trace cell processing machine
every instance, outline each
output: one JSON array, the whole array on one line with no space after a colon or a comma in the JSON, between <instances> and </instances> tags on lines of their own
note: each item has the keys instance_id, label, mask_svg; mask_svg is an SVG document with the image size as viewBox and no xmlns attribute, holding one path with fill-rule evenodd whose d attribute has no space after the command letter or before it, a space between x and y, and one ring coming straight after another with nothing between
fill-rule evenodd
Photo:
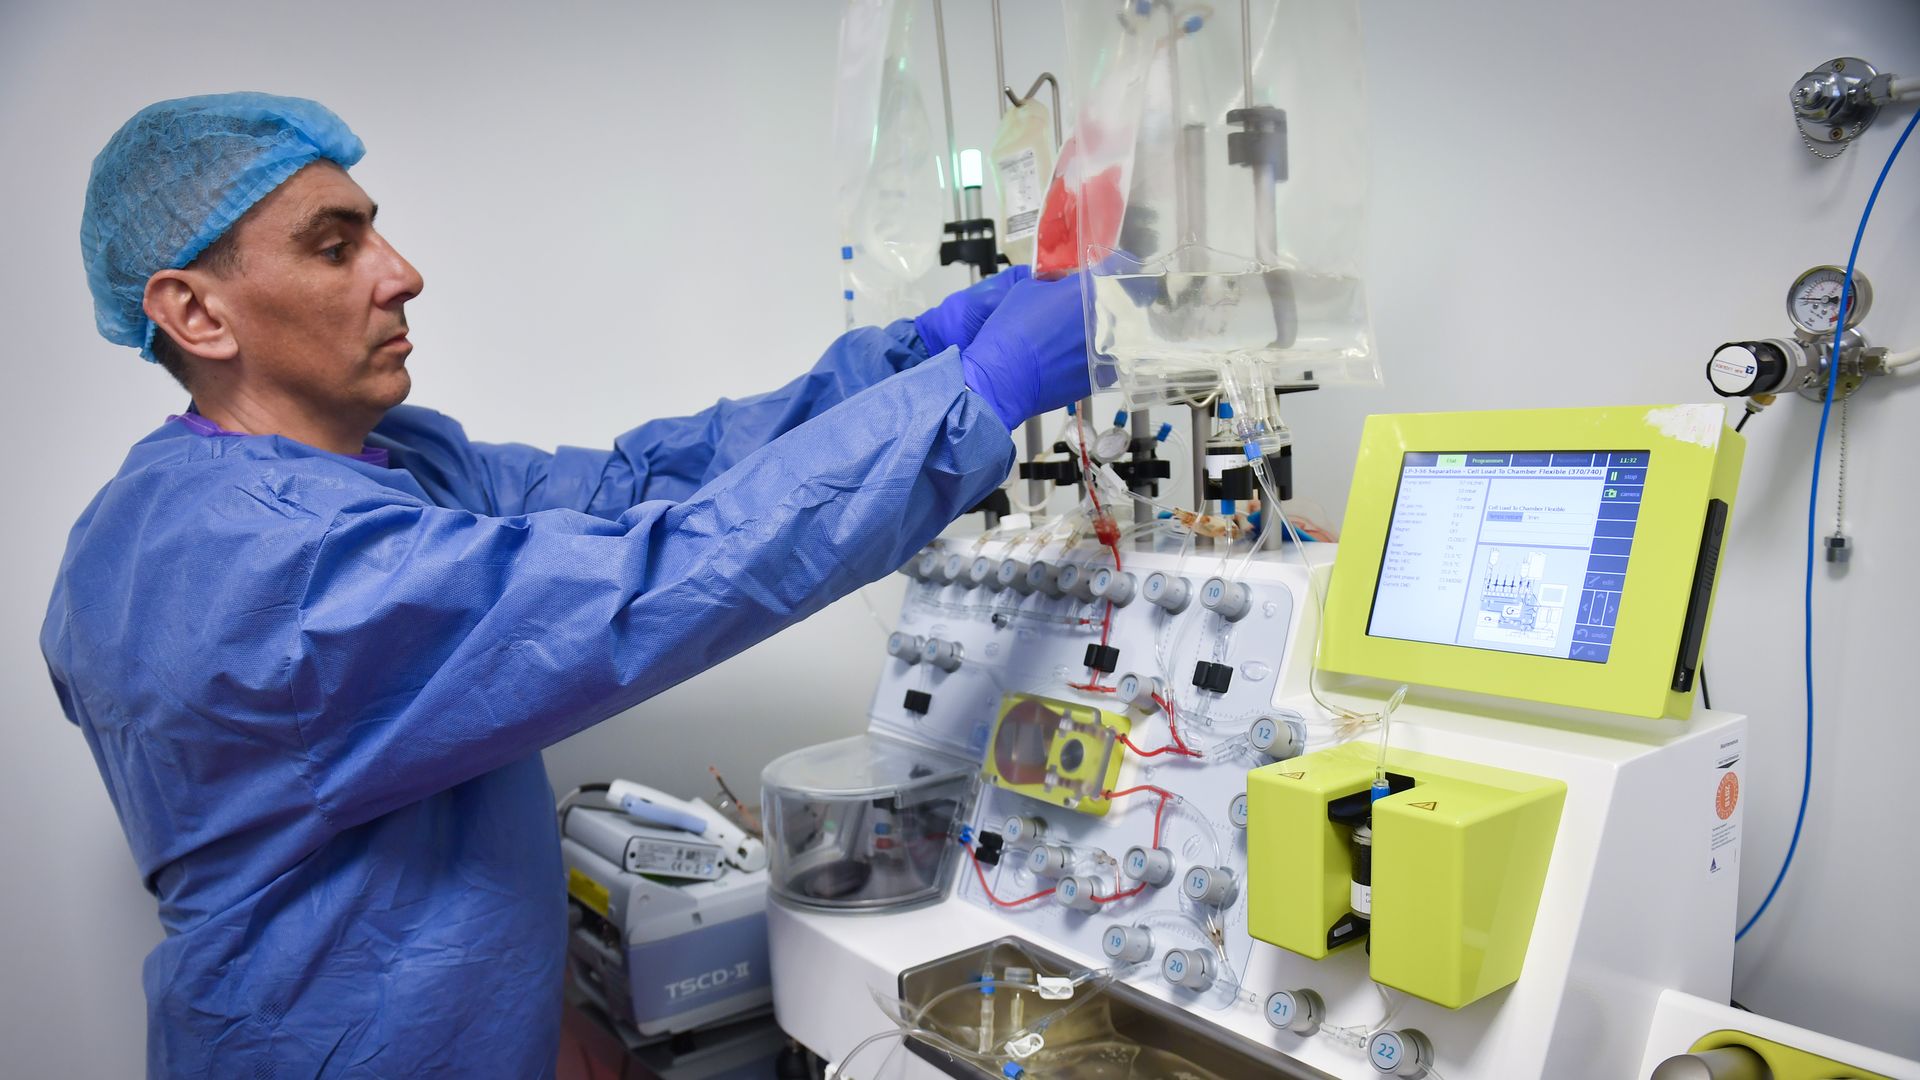
<instances>
[{"instance_id":1,"label":"cell processing machine","mask_svg":"<svg viewBox=\"0 0 1920 1080\"><path fill-rule=\"evenodd\" d=\"M1670 1071L1659 1076L1920 1076L1920 1067L1777 1026L1766 1036L1729 1009L1747 721L1696 705L1694 687L1744 446L1716 405L1374 416L1365 427L1339 545L1311 542L1269 502L1264 540L1215 538L1148 513L1124 533L1091 514L943 542L919 555L863 735L777 760L763 777L771 859L770 945L779 1023L847 1076L1442 1077L1453 1080L1650 1076L1655 1069L1724 1068L1730 1054L1750 1054L1773 1072Z\"/></svg>"}]
</instances>

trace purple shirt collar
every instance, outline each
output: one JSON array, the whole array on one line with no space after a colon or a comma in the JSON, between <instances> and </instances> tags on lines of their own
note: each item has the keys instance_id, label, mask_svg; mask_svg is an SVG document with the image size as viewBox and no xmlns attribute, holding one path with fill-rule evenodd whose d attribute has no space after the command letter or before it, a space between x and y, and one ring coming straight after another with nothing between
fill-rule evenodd
<instances>
[{"instance_id":1,"label":"purple shirt collar","mask_svg":"<svg viewBox=\"0 0 1920 1080\"><path fill-rule=\"evenodd\" d=\"M204 437L242 437L245 433L228 431L204 416L191 406L187 413L168 415L167 420L180 422L196 435ZM347 456L378 467L390 467L389 452L384 448L364 446L361 452Z\"/></svg>"}]
</instances>

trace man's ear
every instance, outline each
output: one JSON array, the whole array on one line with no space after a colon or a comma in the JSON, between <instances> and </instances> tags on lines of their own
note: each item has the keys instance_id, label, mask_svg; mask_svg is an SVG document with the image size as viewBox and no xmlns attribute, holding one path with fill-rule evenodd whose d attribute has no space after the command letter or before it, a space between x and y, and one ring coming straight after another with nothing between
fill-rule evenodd
<instances>
[{"instance_id":1,"label":"man's ear","mask_svg":"<svg viewBox=\"0 0 1920 1080\"><path fill-rule=\"evenodd\" d=\"M147 280L143 297L143 312L184 351L199 358L211 360L232 360L238 353L238 346L231 327L209 295L210 279L203 273L189 269L158 271Z\"/></svg>"}]
</instances>

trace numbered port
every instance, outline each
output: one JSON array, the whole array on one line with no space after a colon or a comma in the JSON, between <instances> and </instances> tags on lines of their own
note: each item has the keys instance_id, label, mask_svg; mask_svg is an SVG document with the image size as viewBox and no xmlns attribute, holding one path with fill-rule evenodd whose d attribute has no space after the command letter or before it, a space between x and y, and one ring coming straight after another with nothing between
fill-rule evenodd
<instances>
[{"instance_id":1,"label":"numbered port","mask_svg":"<svg viewBox=\"0 0 1920 1080\"><path fill-rule=\"evenodd\" d=\"M1092 876L1076 876L1062 877L1056 884L1054 896L1056 903L1074 910L1089 912L1097 910L1099 906L1097 898L1097 884Z\"/></svg>"},{"instance_id":2,"label":"numbered port","mask_svg":"<svg viewBox=\"0 0 1920 1080\"><path fill-rule=\"evenodd\" d=\"M1028 815L1014 815L1007 818L1002 826L1001 833L1008 844L1022 844L1036 842L1045 836L1047 829L1045 820L1036 816Z\"/></svg>"},{"instance_id":3,"label":"numbered port","mask_svg":"<svg viewBox=\"0 0 1920 1080\"><path fill-rule=\"evenodd\" d=\"M1123 871L1128 878L1155 887L1162 887L1170 883L1174 876L1174 864L1172 852L1164 848L1135 846L1128 849L1122 860Z\"/></svg>"},{"instance_id":4,"label":"numbered port","mask_svg":"<svg viewBox=\"0 0 1920 1080\"><path fill-rule=\"evenodd\" d=\"M1306 741L1306 731L1304 723L1296 719L1264 716L1255 720L1249 727L1249 740L1255 750L1276 761L1290 759L1304 752Z\"/></svg>"},{"instance_id":5,"label":"numbered port","mask_svg":"<svg viewBox=\"0 0 1920 1080\"><path fill-rule=\"evenodd\" d=\"M1245 617L1252 609L1252 592L1250 587L1242 582L1229 582L1222 578L1216 577L1208 580L1201 589L1202 606L1232 623Z\"/></svg>"},{"instance_id":6,"label":"numbered port","mask_svg":"<svg viewBox=\"0 0 1920 1080\"><path fill-rule=\"evenodd\" d=\"M949 640L929 637L922 643L921 660L949 673L958 669L963 659L963 652L959 643Z\"/></svg>"},{"instance_id":7,"label":"numbered port","mask_svg":"<svg viewBox=\"0 0 1920 1080\"><path fill-rule=\"evenodd\" d=\"M938 581L938 576L943 560L943 555L939 551L928 550L921 553L916 559L914 577L923 581Z\"/></svg>"},{"instance_id":8,"label":"numbered port","mask_svg":"<svg viewBox=\"0 0 1920 1080\"><path fill-rule=\"evenodd\" d=\"M1039 843L1030 849L1028 857L1028 868L1038 876L1052 879L1064 875L1072 864L1072 854L1065 846L1043 843Z\"/></svg>"},{"instance_id":9,"label":"numbered port","mask_svg":"<svg viewBox=\"0 0 1920 1080\"><path fill-rule=\"evenodd\" d=\"M1091 584L1091 576L1083 564L1072 563L1061 567L1057 576L1056 583L1062 594L1084 601L1094 600Z\"/></svg>"},{"instance_id":10,"label":"numbered port","mask_svg":"<svg viewBox=\"0 0 1920 1080\"><path fill-rule=\"evenodd\" d=\"M1266 998L1264 1014L1268 1022L1277 1029L1304 1036L1315 1034L1324 1023L1325 1009L1324 1001L1318 993L1309 989L1279 990Z\"/></svg>"},{"instance_id":11,"label":"numbered port","mask_svg":"<svg viewBox=\"0 0 1920 1080\"><path fill-rule=\"evenodd\" d=\"M1233 796L1229 804L1229 819L1236 828L1244 829L1248 827L1249 810L1248 797L1244 791Z\"/></svg>"},{"instance_id":12,"label":"numbered port","mask_svg":"<svg viewBox=\"0 0 1920 1080\"><path fill-rule=\"evenodd\" d=\"M897 631L890 634L886 647L888 654L910 665L920 662L923 642L917 635Z\"/></svg>"},{"instance_id":13,"label":"numbered port","mask_svg":"<svg viewBox=\"0 0 1920 1080\"><path fill-rule=\"evenodd\" d=\"M1149 929L1142 926L1130 926L1116 923L1108 927L1102 937L1102 949L1108 957L1118 962L1133 964L1145 961L1153 954L1153 939Z\"/></svg>"},{"instance_id":14,"label":"numbered port","mask_svg":"<svg viewBox=\"0 0 1920 1080\"><path fill-rule=\"evenodd\" d=\"M1237 897L1238 883L1233 871L1225 867L1196 866L1189 869L1183 879L1183 892L1191 899L1199 903L1217 907L1230 906Z\"/></svg>"},{"instance_id":15,"label":"numbered port","mask_svg":"<svg viewBox=\"0 0 1920 1080\"><path fill-rule=\"evenodd\" d=\"M973 560L968 570L967 579L972 586L988 588L993 591L998 591L1005 587L999 581L997 575L997 564L991 557L979 556Z\"/></svg>"},{"instance_id":16,"label":"numbered port","mask_svg":"<svg viewBox=\"0 0 1920 1080\"><path fill-rule=\"evenodd\" d=\"M1148 575L1143 584L1142 594L1151 603L1173 615L1186 609L1191 599L1191 584L1187 579L1162 572L1155 572Z\"/></svg>"},{"instance_id":17,"label":"numbered port","mask_svg":"<svg viewBox=\"0 0 1920 1080\"><path fill-rule=\"evenodd\" d=\"M1194 949L1171 949L1162 958L1162 972L1167 981L1177 986L1196 991L1205 991L1213 985L1215 978L1215 962L1210 952Z\"/></svg>"},{"instance_id":18,"label":"numbered port","mask_svg":"<svg viewBox=\"0 0 1920 1080\"><path fill-rule=\"evenodd\" d=\"M1161 710L1156 697L1164 698L1164 686L1160 679L1133 672L1127 672L1121 676L1116 685L1115 696L1128 706L1149 715Z\"/></svg>"},{"instance_id":19,"label":"numbered port","mask_svg":"<svg viewBox=\"0 0 1920 1080\"><path fill-rule=\"evenodd\" d=\"M1026 569L1026 580L1030 591L1036 591L1051 597L1057 597L1061 595L1058 579L1058 568L1043 560L1036 560Z\"/></svg>"},{"instance_id":20,"label":"numbered port","mask_svg":"<svg viewBox=\"0 0 1920 1080\"><path fill-rule=\"evenodd\" d=\"M996 579L1002 588L1010 588L1023 596L1032 593L1034 588L1028 579L1029 566L1014 559L1006 559L1000 563L996 571Z\"/></svg>"},{"instance_id":21,"label":"numbered port","mask_svg":"<svg viewBox=\"0 0 1920 1080\"><path fill-rule=\"evenodd\" d=\"M1136 591L1136 580L1133 574L1115 570L1109 566L1095 570L1091 577L1091 589L1094 597L1107 601L1118 607L1124 607L1134 598Z\"/></svg>"},{"instance_id":22,"label":"numbered port","mask_svg":"<svg viewBox=\"0 0 1920 1080\"><path fill-rule=\"evenodd\" d=\"M1379 1030L1370 1036L1367 1046L1368 1059L1377 1073L1414 1080L1428 1075L1434 1061L1432 1045L1426 1036L1416 1029Z\"/></svg>"}]
</instances>

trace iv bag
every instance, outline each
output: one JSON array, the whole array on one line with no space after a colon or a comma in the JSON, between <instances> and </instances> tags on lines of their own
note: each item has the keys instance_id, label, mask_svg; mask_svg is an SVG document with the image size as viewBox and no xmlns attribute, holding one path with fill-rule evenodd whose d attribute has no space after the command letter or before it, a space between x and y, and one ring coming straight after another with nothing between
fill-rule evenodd
<instances>
[{"instance_id":1,"label":"iv bag","mask_svg":"<svg viewBox=\"0 0 1920 1080\"><path fill-rule=\"evenodd\" d=\"M926 306L916 285L937 264L943 223L943 193L931 126L909 59L914 0L846 0L841 26L834 117L835 158L839 174L837 208L849 284L873 322L916 313Z\"/></svg>"},{"instance_id":2,"label":"iv bag","mask_svg":"<svg viewBox=\"0 0 1920 1080\"><path fill-rule=\"evenodd\" d=\"M1162 0L1064 0L1080 162L1058 170L1079 218L1076 261L1082 267L1094 386L1123 389L1131 407L1207 400L1218 393L1270 402L1272 389L1380 382L1361 272L1367 169L1364 86L1357 0L1249 0L1247 26L1233 5L1179 7Z\"/></svg>"},{"instance_id":3,"label":"iv bag","mask_svg":"<svg viewBox=\"0 0 1920 1080\"><path fill-rule=\"evenodd\" d=\"M1042 208L1053 169L1053 139L1051 129L1051 111L1041 102L1033 101L1010 109L1001 120L991 148L1000 209L999 232L1001 250L1012 264L1033 264Z\"/></svg>"}]
</instances>

